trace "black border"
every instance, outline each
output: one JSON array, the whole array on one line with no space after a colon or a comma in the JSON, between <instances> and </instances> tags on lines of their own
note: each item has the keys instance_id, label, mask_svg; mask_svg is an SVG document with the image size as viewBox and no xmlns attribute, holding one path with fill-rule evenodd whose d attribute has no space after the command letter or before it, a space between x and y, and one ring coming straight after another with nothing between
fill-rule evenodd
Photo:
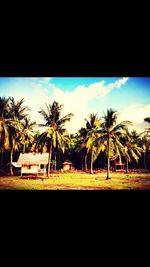
<instances>
[{"instance_id":1,"label":"black border","mask_svg":"<svg viewBox=\"0 0 150 267\"><path fill-rule=\"evenodd\" d=\"M71 216L76 219L78 218L80 221L85 217L90 221L95 220L100 216L110 226L112 222L121 216L130 221L131 217L137 216L139 221L148 215L150 199L150 195L149 191L91 191L14 191L4 190L0 192L1 216L6 218L6 222L10 214L13 217L20 221L20 214L24 219L27 215L28 220L34 220L35 213L40 219L43 216L53 218L54 220L61 217L66 219ZM0 76L3 77L54 77L94 77L98 76L105 77L120 77L124 76L135 77L150 76L150 63L127 61L120 62L122 61L103 60L98 57L94 60L76 62L75 60L69 61L60 59L55 62L51 60L46 60L46 62L34 60L24 61L17 61L13 60L1 62L0 65Z\"/></svg>"},{"instance_id":2,"label":"black border","mask_svg":"<svg viewBox=\"0 0 150 267\"><path fill-rule=\"evenodd\" d=\"M0 62L0 77L150 77L150 60L148 63L144 62L120 62L114 61L116 62L107 61L103 62L101 59L101 61L97 61L87 62L73 62L75 61L69 62L65 61L61 62L39 62L29 61L28 63L20 62L17 63L15 62L4 63Z\"/></svg>"}]
</instances>

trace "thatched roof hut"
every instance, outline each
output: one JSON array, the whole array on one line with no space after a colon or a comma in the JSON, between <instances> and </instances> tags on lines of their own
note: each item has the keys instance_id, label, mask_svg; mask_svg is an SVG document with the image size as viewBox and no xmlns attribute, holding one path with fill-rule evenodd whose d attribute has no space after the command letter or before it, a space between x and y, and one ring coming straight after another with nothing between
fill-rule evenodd
<instances>
[{"instance_id":1,"label":"thatched roof hut","mask_svg":"<svg viewBox=\"0 0 150 267\"><path fill-rule=\"evenodd\" d=\"M46 167L48 163L48 159L49 155L48 153L25 153L21 153L17 162L17 165L21 166L21 175L24 174L31 174L46 173Z\"/></svg>"},{"instance_id":2,"label":"thatched roof hut","mask_svg":"<svg viewBox=\"0 0 150 267\"><path fill-rule=\"evenodd\" d=\"M124 161L123 163L122 161L119 157L118 155L113 155L115 156L111 157L110 161L111 167L112 170L116 171L119 170L117 171L121 170L124 170L125 165Z\"/></svg>"},{"instance_id":3,"label":"thatched roof hut","mask_svg":"<svg viewBox=\"0 0 150 267\"><path fill-rule=\"evenodd\" d=\"M48 164L48 158L49 154L47 153L41 153L43 154L39 153L21 153L17 162L17 164L22 165L35 165L33 164L37 165L44 164L44 165Z\"/></svg>"},{"instance_id":4,"label":"thatched roof hut","mask_svg":"<svg viewBox=\"0 0 150 267\"><path fill-rule=\"evenodd\" d=\"M63 169L63 170L67 171L68 170L74 170L74 165L70 160L66 160L62 163Z\"/></svg>"},{"instance_id":5,"label":"thatched roof hut","mask_svg":"<svg viewBox=\"0 0 150 267\"><path fill-rule=\"evenodd\" d=\"M70 160L66 160L61 164L64 165L74 165Z\"/></svg>"}]
</instances>

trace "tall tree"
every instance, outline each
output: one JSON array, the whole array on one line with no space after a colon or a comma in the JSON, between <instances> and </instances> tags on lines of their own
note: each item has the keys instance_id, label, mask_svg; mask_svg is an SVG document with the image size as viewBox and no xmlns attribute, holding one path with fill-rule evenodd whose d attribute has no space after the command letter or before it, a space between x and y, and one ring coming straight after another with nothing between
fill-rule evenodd
<instances>
[{"instance_id":1,"label":"tall tree","mask_svg":"<svg viewBox=\"0 0 150 267\"><path fill-rule=\"evenodd\" d=\"M63 135L65 133L65 129L64 126L67 121L71 121L70 120L73 115L74 114L70 113L67 115L63 117L61 117L60 118L63 106L64 105L59 105L59 103L55 101L51 104L53 105L46 105L46 110L45 110L41 108L39 112L41 114L45 121L45 124L40 124L40 126L45 127L47 127L47 130L40 135L39 139L38 146L42 148L46 144L48 148L49 153L48 166L47 176L49 177L51 167L51 163L53 148L56 148L56 145L58 145L58 147L62 149L63 147L64 140Z\"/></svg>"},{"instance_id":2,"label":"tall tree","mask_svg":"<svg viewBox=\"0 0 150 267\"><path fill-rule=\"evenodd\" d=\"M139 159L142 155L142 151L143 153L144 151L140 145L140 136L136 131L128 132L130 131L126 128L122 138L122 142L124 146L123 155L125 157L126 161L126 173L130 172L129 171L128 163L132 161L133 160L135 160L137 163Z\"/></svg>"},{"instance_id":3,"label":"tall tree","mask_svg":"<svg viewBox=\"0 0 150 267\"><path fill-rule=\"evenodd\" d=\"M10 120L8 115L9 113L9 102L10 98L0 97L0 145L1 161L1 169L3 166L3 155L4 151L9 149L9 136L8 125L10 124Z\"/></svg>"},{"instance_id":4,"label":"tall tree","mask_svg":"<svg viewBox=\"0 0 150 267\"><path fill-rule=\"evenodd\" d=\"M106 179L111 179L110 174L110 160L111 154L112 156L114 152L121 157L121 155L120 151L123 150L123 146L119 140L119 138L123 131L126 129L127 125L131 124L131 122L129 121L124 121L118 124L117 125L117 120L118 116L117 112L112 109L107 109L107 113L103 116L104 121L102 124L103 133L103 137L105 137L107 142L107 175Z\"/></svg>"},{"instance_id":5,"label":"tall tree","mask_svg":"<svg viewBox=\"0 0 150 267\"><path fill-rule=\"evenodd\" d=\"M146 129L144 129L146 130L139 134L140 138L141 137L138 142L140 146L143 150L143 156L144 168L146 171L148 167L147 164L148 166L147 162L148 160L147 155L150 149L150 136L149 134L150 130Z\"/></svg>"},{"instance_id":6,"label":"tall tree","mask_svg":"<svg viewBox=\"0 0 150 267\"><path fill-rule=\"evenodd\" d=\"M90 170L91 174L93 174L93 170L94 156L95 151L96 153L96 148L95 143L97 139L99 136L98 131L100 128L101 123L99 118L98 118L97 114L90 114L89 116L89 120L86 119L86 127L87 131L86 140L87 155L90 154L91 156L90 166Z\"/></svg>"},{"instance_id":7,"label":"tall tree","mask_svg":"<svg viewBox=\"0 0 150 267\"><path fill-rule=\"evenodd\" d=\"M74 144L75 148L75 152L79 152L81 154L82 160L82 169L86 171L86 172L88 171L87 160L87 149L86 145L87 141L87 136L88 132L87 128L82 127L76 135L75 138L75 142Z\"/></svg>"},{"instance_id":8,"label":"tall tree","mask_svg":"<svg viewBox=\"0 0 150 267\"><path fill-rule=\"evenodd\" d=\"M91 175L93 172L93 164L96 158L95 159L96 145L95 147L96 143L95 142L99 136L98 131L100 127L101 122L97 115L97 114L92 113L94 114L90 114L88 119L85 119L86 123L86 126L81 128L78 133L77 136L76 146L76 150L84 155L84 167L85 171L88 171L88 168L87 159L90 158L90 169Z\"/></svg>"},{"instance_id":9,"label":"tall tree","mask_svg":"<svg viewBox=\"0 0 150 267\"><path fill-rule=\"evenodd\" d=\"M27 117L25 117L21 122L21 141L23 148L23 153L25 153L28 148L32 146L34 140L34 136L36 124L36 122L31 122L31 120Z\"/></svg>"},{"instance_id":10,"label":"tall tree","mask_svg":"<svg viewBox=\"0 0 150 267\"><path fill-rule=\"evenodd\" d=\"M26 119L27 113L25 112L29 111L29 108L25 106L23 106L24 102L24 99L23 99L16 101L15 100L15 99L11 97L10 99L9 108L9 115L8 115L11 120L11 125L10 123L8 127L9 131L9 135L10 153L10 175L13 175L13 170L12 166L13 158L13 152L17 150L19 150L21 143L20 144L21 134L22 132L20 131L21 119L22 121L25 117Z\"/></svg>"}]
</instances>

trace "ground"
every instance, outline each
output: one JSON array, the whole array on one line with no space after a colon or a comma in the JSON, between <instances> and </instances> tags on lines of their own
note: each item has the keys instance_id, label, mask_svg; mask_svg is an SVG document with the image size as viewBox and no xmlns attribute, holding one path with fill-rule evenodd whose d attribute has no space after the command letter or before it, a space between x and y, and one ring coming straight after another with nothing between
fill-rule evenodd
<instances>
[{"instance_id":1,"label":"ground","mask_svg":"<svg viewBox=\"0 0 150 267\"><path fill-rule=\"evenodd\" d=\"M74 190L72 189L78 190L82 189L83 190L115 190L119 189L128 190L132 189L135 190L146 189L150 190L150 173L134 173L130 174L120 173L111 173L111 180L106 180L106 173L88 174L81 172L73 173L51 174L50 178L43 177L31 178L17 176L9 177L11 176L4 177L0 177L0 189L34 190L45 190L49 189L56 190Z\"/></svg>"}]
</instances>

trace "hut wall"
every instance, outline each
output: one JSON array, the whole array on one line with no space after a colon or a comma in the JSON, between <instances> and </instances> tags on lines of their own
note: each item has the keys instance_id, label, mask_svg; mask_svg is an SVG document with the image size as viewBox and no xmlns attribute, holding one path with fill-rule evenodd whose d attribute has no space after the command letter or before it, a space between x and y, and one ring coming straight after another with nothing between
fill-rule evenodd
<instances>
[{"instance_id":1,"label":"hut wall","mask_svg":"<svg viewBox=\"0 0 150 267\"><path fill-rule=\"evenodd\" d=\"M69 165L66 164L64 165L63 166L63 170L65 171L70 170L70 165L68 164Z\"/></svg>"},{"instance_id":2,"label":"hut wall","mask_svg":"<svg viewBox=\"0 0 150 267\"><path fill-rule=\"evenodd\" d=\"M34 174L38 172L38 166L36 165L30 165L31 166L30 169L28 167L30 166L28 165L23 165L21 169L21 173L24 174Z\"/></svg>"}]
</instances>

